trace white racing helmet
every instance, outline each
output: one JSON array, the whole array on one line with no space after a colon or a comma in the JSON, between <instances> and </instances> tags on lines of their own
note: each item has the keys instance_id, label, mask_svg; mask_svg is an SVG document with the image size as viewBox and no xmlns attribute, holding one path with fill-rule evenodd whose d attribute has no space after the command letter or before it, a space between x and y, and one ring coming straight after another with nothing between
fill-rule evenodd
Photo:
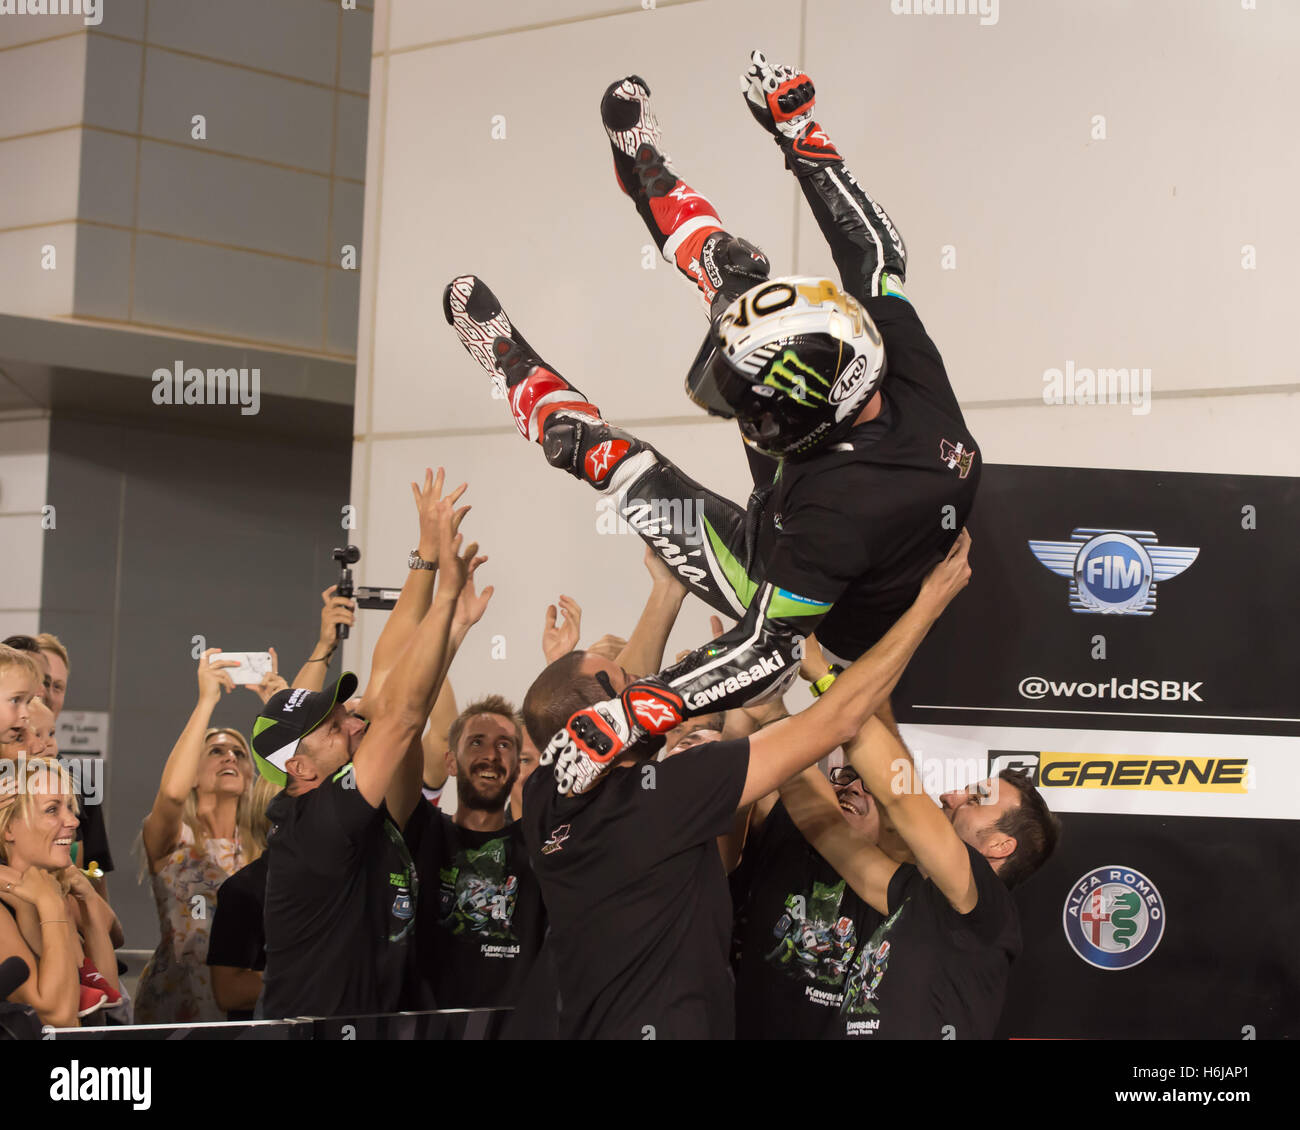
<instances>
[{"instance_id":1,"label":"white racing helmet","mask_svg":"<svg viewBox=\"0 0 1300 1130\"><path fill-rule=\"evenodd\" d=\"M879 331L862 305L828 279L812 276L779 278L752 289L731 303L715 322L688 375L686 385L689 397L712 414L737 419L746 443L775 457L800 456L844 437L880 382L885 370L885 352Z\"/></svg>"}]
</instances>

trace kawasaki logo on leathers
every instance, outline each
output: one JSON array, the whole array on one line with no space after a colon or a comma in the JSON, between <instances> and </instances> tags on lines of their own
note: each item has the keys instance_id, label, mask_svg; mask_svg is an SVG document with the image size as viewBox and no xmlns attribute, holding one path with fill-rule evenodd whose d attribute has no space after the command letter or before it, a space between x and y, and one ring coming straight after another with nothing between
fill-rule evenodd
<instances>
[{"instance_id":1,"label":"kawasaki logo on leathers","mask_svg":"<svg viewBox=\"0 0 1300 1130\"><path fill-rule=\"evenodd\" d=\"M704 708L727 695L735 693L783 669L786 665L785 659L779 652L769 657L763 657L756 663L747 669L728 677L720 682L688 696L687 701L692 708Z\"/></svg>"}]
</instances>

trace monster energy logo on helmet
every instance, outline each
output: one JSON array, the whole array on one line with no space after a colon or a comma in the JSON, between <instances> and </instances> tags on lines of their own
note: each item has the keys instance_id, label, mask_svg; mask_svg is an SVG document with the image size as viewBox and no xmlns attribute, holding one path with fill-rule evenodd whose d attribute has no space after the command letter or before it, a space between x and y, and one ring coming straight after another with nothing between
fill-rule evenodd
<instances>
[{"instance_id":1,"label":"monster energy logo on helmet","mask_svg":"<svg viewBox=\"0 0 1300 1130\"><path fill-rule=\"evenodd\" d=\"M808 377L812 378L828 389L831 383L814 368L801 360L793 349L786 348L778 359L773 361L762 383L774 387L790 396L799 403L811 407L807 402L809 397L826 403L826 397L808 386ZM789 385L782 385L783 379Z\"/></svg>"},{"instance_id":2,"label":"monster energy logo on helmet","mask_svg":"<svg viewBox=\"0 0 1300 1130\"><path fill-rule=\"evenodd\" d=\"M693 400L712 414L736 419L747 444L778 459L810 452L851 432L859 412L872 395L885 369L885 355L881 335L860 303L829 280L818 277L795 276L770 281L738 297L717 319L687 376L687 391Z\"/></svg>"}]
</instances>

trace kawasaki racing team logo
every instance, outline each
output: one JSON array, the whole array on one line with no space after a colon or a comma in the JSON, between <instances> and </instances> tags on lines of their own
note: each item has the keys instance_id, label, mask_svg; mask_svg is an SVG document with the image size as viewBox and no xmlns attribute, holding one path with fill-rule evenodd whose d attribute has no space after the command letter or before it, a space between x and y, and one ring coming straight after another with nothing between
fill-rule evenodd
<instances>
[{"instance_id":1,"label":"kawasaki racing team logo","mask_svg":"<svg viewBox=\"0 0 1300 1130\"><path fill-rule=\"evenodd\" d=\"M1099 969L1114 970L1135 967L1152 954L1162 937L1165 917L1163 901L1153 884L1140 872L1120 866L1105 866L1089 872L1074 885L1067 898L1063 913L1065 934L1072 948L1085 962Z\"/></svg>"},{"instance_id":2,"label":"kawasaki racing team logo","mask_svg":"<svg viewBox=\"0 0 1300 1130\"><path fill-rule=\"evenodd\" d=\"M1069 542L1029 540L1028 545L1038 560L1054 573L1071 579L1068 602L1075 613L1091 613L1148 616L1155 613L1157 584L1176 577L1195 561L1199 553L1198 547L1161 546L1153 531L1119 531L1076 527Z\"/></svg>"}]
</instances>

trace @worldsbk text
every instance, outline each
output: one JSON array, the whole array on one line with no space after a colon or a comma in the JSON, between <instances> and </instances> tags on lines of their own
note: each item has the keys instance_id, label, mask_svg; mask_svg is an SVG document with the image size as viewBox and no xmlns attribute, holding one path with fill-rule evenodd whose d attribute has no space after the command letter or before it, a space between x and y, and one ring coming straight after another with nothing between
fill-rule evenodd
<instances>
[{"instance_id":1,"label":"@worldsbk text","mask_svg":"<svg viewBox=\"0 0 1300 1130\"><path fill-rule=\"evenodd\" d=\"M1050 680L1040 676L1032 675L1019 680L1018 691L1023 698L1038 700L1048 697L1130 701L1205 702L1199 693L1204 681L1128 678L1113 677L1107 681Z\"/></svg>"}]
</instances>

